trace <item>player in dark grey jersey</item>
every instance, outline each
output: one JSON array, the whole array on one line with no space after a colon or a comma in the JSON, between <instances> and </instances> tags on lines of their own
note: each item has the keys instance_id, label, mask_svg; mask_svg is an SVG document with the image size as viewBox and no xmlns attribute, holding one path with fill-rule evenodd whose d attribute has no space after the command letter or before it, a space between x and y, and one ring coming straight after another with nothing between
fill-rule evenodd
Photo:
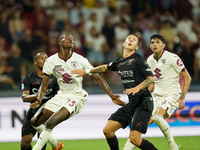
<instances>
[{"instance_id":1,"label":"player in dark grey jersey","mask_svg":"<svg viewBox=\"0 0 200 150\"><path fill-rule=\"evenodd\" d=\"M119 150L118 140L115 134L116 131L121 128L126 128L129 124L130 128L129 138L131 142L141 149L146 150L158 150L153 144L146 140L141 138L142 133L146 133L148 123L150 119L153 108L153 101L150 93L148 88L154 80L153 74L151 70L145 61L140 55L135 52L138 47L138 40L137 36L133 35L129 35L123 44L124 48L123 52L123 56L116 59L112 62L107 65L101 65L97 67L90 69L83 70L79 69L73 70L72 73L77 74L77 77L82 76L89 73L98 73L105 72L109 70L114 71L118 71L122 81L125 89L124 93L128 95L129 103L119 108L116 112L111 115L106 125L103 130L105 136L109 145L111 150Z\"/></svg>"},{"instance_id":2,"label":"player in dark grey jersey","mask_svg":"<svg viewBox=\"0 0 200 150\"><path fill-rule=\"evenodd\" d=\"M41 52L40 50L34 57L34 63L36 67L36 69L23 77L21 85L22 93L22 98L23 102L28 102L32 103L36 101L37 93L41 84L42 84L43 76L42 70L43 68L44 63L47 58L47 56L45 52ZM50 83L49 83L47 91L45 96L40 106L40 107L34 109L30 108L27 113L26 117L24 121L22 129L21 150L32 150L31 142L33 138L37 131L33 127L31 123L31 119L33 116L41 106L45 103L56 94L59 89L56 78L52 75L50 79ZM45 150L45 147L43 147L43 150Z\"/></svg>"}]
</instances>

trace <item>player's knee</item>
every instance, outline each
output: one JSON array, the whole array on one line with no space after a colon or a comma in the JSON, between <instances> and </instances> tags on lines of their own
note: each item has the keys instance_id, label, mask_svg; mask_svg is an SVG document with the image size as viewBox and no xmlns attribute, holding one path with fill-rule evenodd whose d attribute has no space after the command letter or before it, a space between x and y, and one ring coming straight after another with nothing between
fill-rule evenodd
<instances>
[{"instance_id":1,"label":"player's knee","mask_svg":"<svg viewBox=\"0 0 200 150\"><path fill-rule=\"evenodd\" d=\"M163 119L163 116L159 114L153 114L152 117L153 122L158 123Z\"/></svg>"},{"instance_id":2,"label":"player's knee","mask_svg":"<svg viewBox=\"0 0 200 150\"><path fill-rule=\"evenodd\" d=\"M103 132L106 138L111 138L112 136L112 134L110 130L106 127L104 127L103 130Z\"/></svg>"},{"instance_id":3,"label":"player's knee","mask_svg":"<svg viewBox=\"0 0 200 150\"><path fill-rule=\"evenodd\" d=\"M53 129L55 127L56 123L55 124L56 119L55 121L52 117L51 119L47 121L45 125L47 129Z\"/></svg>"},{"instance_id":4,"label":"player's knee","mask_svg":"<svg viewBox=\"0 0 200 150\"><path fill-rule=\"evenodd\" d=\"M24 149L28 148L31 144L32 139L29 138L25 139L27 138L23 138L21 142L21 148Z\"/></svg>"},{"instance_id":5,"label":"player's knee","mask_svg":"<svg viewBox=\"0 0 200 150\"><path fill-rule=\"evenodd\" d=\"M135 136L137 135L132 135L130 138L130 142L135 145L137 146L141 146L139 145L141 144L139 140L141 137Z\"/></svg>"}]
</instances>

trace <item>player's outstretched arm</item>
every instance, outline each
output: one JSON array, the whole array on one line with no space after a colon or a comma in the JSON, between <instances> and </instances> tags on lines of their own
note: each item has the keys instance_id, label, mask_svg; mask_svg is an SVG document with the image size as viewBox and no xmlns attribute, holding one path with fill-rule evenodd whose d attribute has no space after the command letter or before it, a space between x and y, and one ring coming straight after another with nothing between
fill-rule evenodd
<instances>
[{"instance_id":1,"label":"player's outstretched arm","mask_svg":"<svg viewBox=\"0 0 200 150\"><path fill-rule=\"evenodd\" d=\"M101 65L94 68L90 69L83 70L85 69L75 69L70 72L73 74L79 74L75 77L80 77L86 75L84 74L96 73L100 73L108 71L107 66L108 65Z\"/></svg>"},{"instance_id":2,"label":"player's outstretched arm","mask_svg":"<svg viewBox=\"0 0 200 150\"><path fill-rule=\"evenodd\" d=\"M40 106L42 100L46 93L46 91L48 87L49 80L50 76L46 75L44 75L43 80L38 92L37 101L31 104L30 107L32 108L36 108Z\"/></svg>"},{"instance_id":3,"label":"player's outstretched arm","mask_svg":"<svg viewBox=\"0 0 200 150\"><path fill-rule=\"evenodd\" d=\"M147 87L154 82L154 77L152 76L148 76L144 81L135 87L134 88L126 89L124 92L124 93L129 95L130 94L135 95L133 94L137 93L142 89L146 88Z\"/></svg>"},{"instance_id":4,"label":"player's outstretched arm","mask_svg":"<svg viewBox=\"0 0 200 150\"><path fill-rule=\"evenodd\" d=\"M119 99L121 97L118 95L114 95L108 84L103 77L101 77L98 73L94 73L92 76L98 83L103 90L107 93L115 104L122 106L126 104L126 103L122 101Z\"/></svg>"},{"instance_id":5,"label":"player's outstretched arm","mask_svg":"<svg viewBox=\"0 0 200 150\"><path fill-rule=\"evenodd\" d=\"M178 109L180 110L184 108L185 104L185 98L186 94L188 91L191 81L191 77L188 72L187 69L182 70L179 74L183 77L183 83L181 91L181 94L180 98L175 102L179 102L179 106Z\"/></svg>"}]
</instances>

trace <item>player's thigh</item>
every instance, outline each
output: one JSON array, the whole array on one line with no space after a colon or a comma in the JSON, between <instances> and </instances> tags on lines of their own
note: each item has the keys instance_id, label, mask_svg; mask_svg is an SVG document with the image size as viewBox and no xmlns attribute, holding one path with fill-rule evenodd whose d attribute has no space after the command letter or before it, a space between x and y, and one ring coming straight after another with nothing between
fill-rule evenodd
<instances>
[{"instance_id":1,"label":"player's thigh","mask_svg":"<svg viewBox=\"0 0 200 150\"><path fill-rule=\"evenodd\" d=\"M179 92L178 94L173 94L163 97L157 97L155 98L158 104L155 112L153 113L158 114L160 114L164 116L164 118L166 118L170 117L177 108L178 107L178 103L175 103L176 101L180 96Z\"/></svg>"},{"instance_id":2,"label":"player's thigh","mask_svg":"<svg viewBox=\"0 0 200 150\"><path fill-rule=\"evenodd\" d=\"M32 125L34 126L38 126L46 122L49 118L54 112L53 112L50 110L43 108L41 112L38 113L37 111L38 114L33 116L33 118L31 120Z\"/></svg>"},{"instance_id":3,"label":"player's thigh","mask_svg":"<svg viewBox=\"0 0 200 150\"><path fill-rule=\"evenodd\" d=\"M51 129L55 127L56 125L65 120L69 118L70 114L68 110L64 107L62 107L59 111L55 112L49 119L46 124L46 128Z\"/></svg>"},{"instance_id":4,"label":"player's thigh","mask_svg":"<svg viewBox=\"0 0 200 150\"><path fill-rule=\"evenodd\" d=\"M117 121L112 120L108 120L108 121L105 126L104 129L105 130L107 130L107 132L114 132L121 128L121 124Z\"/></svg>"}]
</instances>

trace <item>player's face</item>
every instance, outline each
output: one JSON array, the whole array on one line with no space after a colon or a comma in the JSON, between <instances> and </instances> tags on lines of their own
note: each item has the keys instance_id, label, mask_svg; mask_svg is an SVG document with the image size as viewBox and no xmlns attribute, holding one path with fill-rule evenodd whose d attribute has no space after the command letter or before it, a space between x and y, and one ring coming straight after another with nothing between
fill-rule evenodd
<instances>
[{"instance_id":1,"label":"player's face","mask_svg":"<svg viewBox=\"0 0 200 150\"><path fill-rule=\"evenodd\" d=\"M163 43L160 39L154 38L156 39L152 39L150 42L150 46L151 50L155 53L159 53L159 52L163 51L164 47L165 47L165 43Z\"/></svg>"},{"instance_id":2,"label":"player's face","mask_svg":"<svg viewBox=\"0 0 200 150\"><path fill-rule=\"evenodd\" d=\"M128 49L135 50L139 48L138 43L138 38L134 35L129 35L126 39L124 43L123 44L124 48Z\"/></svg>"},{"instance_id":3,"label":"player's face","mask_svg":"<svg viewBox=\"0 0 200 150\"><path fill-rule=\"evenodd\" d=\"M45 62L48 57L46 54L47 53L42 52L37 54L38 55L36 60L35 61L36 66L40 69L44 69L43 68Z\"/></svg>"},{"instance_id":4,"label":"player's face","mask_svg":"<svg viewBox=\"0 0 200 150\"><path fill-rule=\"evenodd\" d=\"M73 36L72 35L68 33L68 34L63 35L61 41L59 42L60 46L62 46L64 49L69 48L71 49L73 47L74 41Z\"/></svg>"}]
</instances>

